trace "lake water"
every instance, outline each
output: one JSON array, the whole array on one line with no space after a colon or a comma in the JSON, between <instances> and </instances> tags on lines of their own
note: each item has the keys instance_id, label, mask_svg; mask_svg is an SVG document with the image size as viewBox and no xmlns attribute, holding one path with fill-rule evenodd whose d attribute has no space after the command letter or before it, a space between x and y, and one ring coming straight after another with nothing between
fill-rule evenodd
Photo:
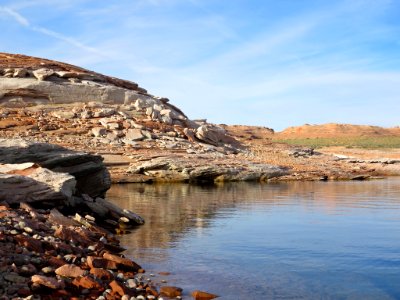
<instances>
[{"instance_id":1,"label":"lake water","mask_svg":"<svg viewBox=\"0 0 400 300\"><path fill-rule=\"evenodd\" d=\"M172 272L170 276L155 276L155 282L166 279L169 285L177 285L183 288L186 296L191 290L199 289L221 295L221 299L400 299L400 178L361 182L302 182L263 184L235 183L216 186L197 186L181 184L171 185L148 185L142 184L114 185L107 195L108 199L143 216L146 220L146 224L121 237L122 244L128 248L126 254L146 268L146 273L165 271Z\"/></svg>"}]
</instances>

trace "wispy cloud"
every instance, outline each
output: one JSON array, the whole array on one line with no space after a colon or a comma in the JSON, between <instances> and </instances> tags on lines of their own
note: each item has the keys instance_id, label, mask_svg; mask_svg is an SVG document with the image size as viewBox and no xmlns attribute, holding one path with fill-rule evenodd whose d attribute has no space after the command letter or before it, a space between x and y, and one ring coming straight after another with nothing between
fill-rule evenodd
<instances>
[{"instance_id":1,"label":"wispy cloud","mask_svg":"<svg viewBox=\"0 0 400 300\"><path fill-rule=\"evenodd\" d=\"M107 55L101 51L93 47L88 46L84 44L73 38L65 36L62 34L40 26L36 26L30 23L30 21L22 15L15 10L8 7L0 7L0 13L2 12L8 15L14 19L17 23L29 29L43 34L59 40L69 44L82 50L90 52L94 54L106 57Z\"/></svg>"},{"instance_id":2,"label":"wispy cloud","mask_svg":"<svg viewBox=\"0 0 400 300\"><path fill-rule=\"evenodd\" d=\"M28 27L30 26L30 24L28 20L14 10L7 7L0 7L0 13L3 12L3 14L6 14L10 16L18 23L23 26Z\"/></svg>"}]
</instances>

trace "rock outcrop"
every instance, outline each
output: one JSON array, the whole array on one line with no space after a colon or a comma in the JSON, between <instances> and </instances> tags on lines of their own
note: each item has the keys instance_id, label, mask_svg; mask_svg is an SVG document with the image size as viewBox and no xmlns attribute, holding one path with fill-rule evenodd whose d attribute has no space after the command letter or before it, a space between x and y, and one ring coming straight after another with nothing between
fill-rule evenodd
<instances>
[{"instance_id":1,"label":"rock outcrop","mask_svg":"<svg viewBox=\"0 0 400 300\"><path fill-rule=\"evenodd\" d=\"M227 136L225 130L218 126L190 120L180 109L169 103L168 99L151 95L144 89L139 87L136 83L103 75L74 66L63 63L21 55L0 53L0 105L4 107L24 108L35 106L62 105L82 103L92 103L93 107L104 105L115 105L129 107L136 112L136 117L169 126L178 126L182 132L187 129L192 131L191 135L197 141L219 146L236 142L233 138ZM118 117L114 116L116 112L113 108L103 109L93 112L86 111L54 113L55 117L64 118L85 117L104 118L112 118L103 120L102 125L111 130L119 130L121 118L125 118L131 114L123 114ZM127 142L141 140L142 136L138 133L133 135L129 133ZM95 136L100 134L94 132ZM146 134L142 133L144 139Z\"/></svg>"},{"instance_id":2,"label":"rock outcrop","mask_svg":"<svg viewBox=\"0 0 400 300\"><path fill-rule=\"evenodd\" d=\"M229 161L229 164L217 159L211 160L207 157L203 160L194 160L187 156L181 156L177 155L175 156L150 158L143 161L139 160L131 164L127 171L129 178L129 174L136 175L138 182L145 181L145 178L155 181L195 182L241 181L265 181L272 178L282 176L288 174L288 169L260 163L249 163Z\"/></svg>"},{"instance_id":3,"label":"rock outcrop","mask_svg":"<svg viewBox=\"0 0 400 300\"><path fill-rule=\"evenodd\" d=\"M76 181L76 190L77 194L87 194L93 197L103 197L105 193L109 188L111 184L109 173L103 163L101 156L69 150L60 146L43 143L37 143L27 142L20 139L11 139L13 140L0 139L0 163L5 164L18 164L31 162L35 163L44 168L60 173L67 173L73 176ZM43 169L39 169L30 175L31 179L34 173L36 179L41 180L41 176L46 176L55 180L56 175ZM51 181L43 177L43 180Z\"/></svg>"},{"instance_id":4,"label":"rock outcrop","mask_svg":"<svg viewBox=\"0 0 400 300\"><path fill-rule=\"evenodd\" d=\"M0 140L0 203L6 203L14 206L23 202L42 207L58 208L67 214L77 212L74 219L79 223L83 223L86 227L91 225L79 214L92 216L100 224L110 227L117 227L122 223L127 226L145 223L142 218L131 211L122 209L102 198L110 186L110 180L109 173L105 167L100 156L69 150L59 146L41 143L30 143L19 140ZM61 214L53 214L52 217L62 224L65 217Z\"/></svg>"},{"instance_id":5,"label":"rock outcrop","mask_svg":"<svg viewBox=\"0 0 400 300\"><path fill-rule=\"evenodd\" d=\"M72 199L72 197L75 192L76 181L74 177L65 173L57 173L41 167L32 163L25 163L23 164L0 164L0 202L5 201L10 204L15 204L23 202L31 203L34 202L48 202L54 205L59 205Z\"/></svg>"}]
</instances>

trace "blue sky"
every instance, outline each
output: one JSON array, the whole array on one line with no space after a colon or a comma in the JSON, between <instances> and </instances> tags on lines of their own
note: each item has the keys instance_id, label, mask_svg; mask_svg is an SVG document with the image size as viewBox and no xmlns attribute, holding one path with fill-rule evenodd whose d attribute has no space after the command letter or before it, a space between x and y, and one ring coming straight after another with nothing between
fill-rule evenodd
<instances>
[{"instance_id":1,"label":"blue sky","mask_svg":"<svg viewBox=\"0 0 400 300\"><path fill-rule=\"evenodd\" d=\"M261 125L280 130L290 125L315 124L330 122L400 126L400 0L394 0L197 0L56 0L0 0L0 51L44 57L67 62L106 74L135 81L154 95L166 96L192 118L206 118L215 123Z\"/></svg>"}]
</instances>

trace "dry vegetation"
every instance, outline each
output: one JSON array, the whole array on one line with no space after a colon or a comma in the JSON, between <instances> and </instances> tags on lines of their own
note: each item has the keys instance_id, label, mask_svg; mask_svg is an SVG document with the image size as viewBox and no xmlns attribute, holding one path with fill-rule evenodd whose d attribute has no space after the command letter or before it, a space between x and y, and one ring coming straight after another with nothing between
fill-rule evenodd
<instances>
[{"instance_id":1,"label":"dry vegetation","mask_svg":"<svg viewBox=\"0 0 400 300\"><path fill-rule=\"evenodd\" d=\"M349 148L376 149L393 149L400 148L400 137L396 136L377 136L373 137L363 136L355 137L341 137L319 138L296 138L282 139L279 137L273 139L274 142L285 143L290 145L294 145L310 147L317 149L317 148L328 147L335 147L339 146Z\"/></svg>"}]
</instances>

